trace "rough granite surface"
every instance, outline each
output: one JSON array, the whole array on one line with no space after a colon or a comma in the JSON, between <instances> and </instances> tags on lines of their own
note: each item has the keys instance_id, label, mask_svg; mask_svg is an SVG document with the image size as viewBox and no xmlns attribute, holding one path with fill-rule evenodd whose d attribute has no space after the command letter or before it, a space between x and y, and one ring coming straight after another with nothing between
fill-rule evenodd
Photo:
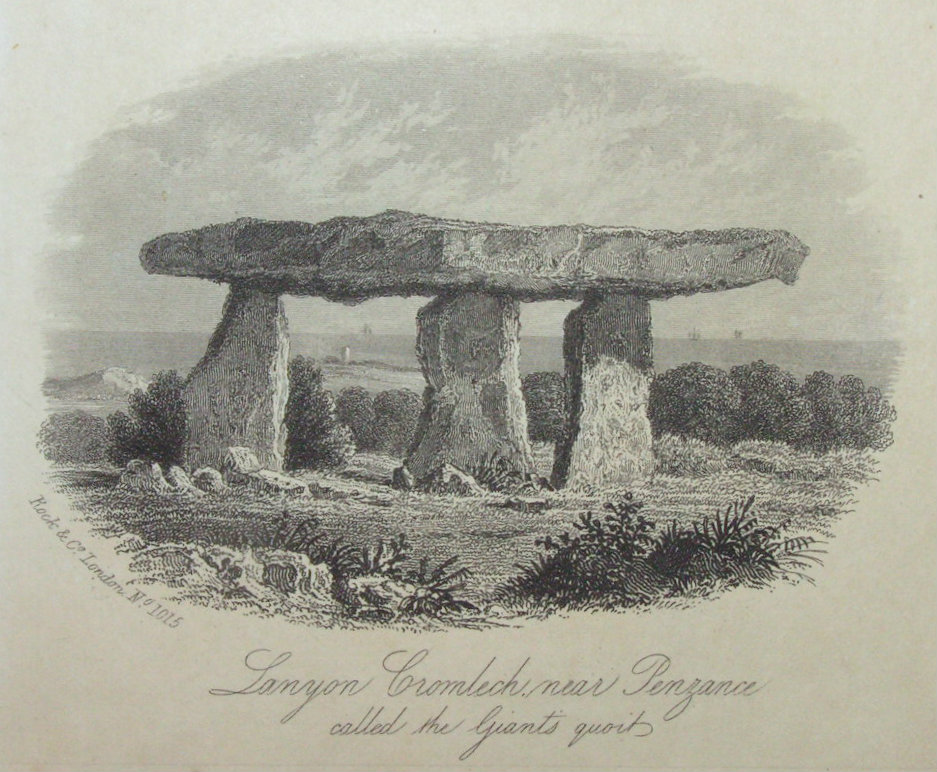
<instances>
[{"instance_id":1,"label":"rough granite surface","mask_svg":"<svg viewBox=\"0 0 937 772\"><path fill-rule=\"evenodd\" d=\"M417 352L429 387L424 397L424 410L406 465L418 483L448 463L469 474L491 461L492 457L503 459L516 471L527 474L534 469L527 433L527 420L519 373L519 309L516 300L484 294L467 293L450 298L438 298L419 311Z\"/></svg>"},{"instance_id":2,"label":"rough granite surface","mask_svg":"<svg viewBox=\"0 0 937 772\"><path fill-rule=\"evenodd\" d=\"M452 220L393 210L369 217L339 217L316 224L294 221L269 221L249 218L161 236L142 246L140 259L147 272L203 278L219 282L241 282L275 292L320 296L348 302L389 295L436 295L460 291L485 291L527 299L577 299L592 291L621 292L661 297L741 287L772 278L793 284L809 249L787 231L739 228L678 232L584 225L520 226Z\"/></svg>"},{"instance_id":3,"label":"rough granite surface","mask_svg":"<svg viewBox=\"0 0 937 772\"><path fill-rule=\"evenodd\" d=\"M188 468L209 467L220 468L231 446L249 448L256 456L262 468L277 470L281 468L285 443L284 417L288 390L288 371L289 343L282 301L277 295L242 286L233 286L225 303L222 318L211 339L206 353L188 376L183 395L187 409L189 429L186 459Z\"/></svg>"}]
</instances>

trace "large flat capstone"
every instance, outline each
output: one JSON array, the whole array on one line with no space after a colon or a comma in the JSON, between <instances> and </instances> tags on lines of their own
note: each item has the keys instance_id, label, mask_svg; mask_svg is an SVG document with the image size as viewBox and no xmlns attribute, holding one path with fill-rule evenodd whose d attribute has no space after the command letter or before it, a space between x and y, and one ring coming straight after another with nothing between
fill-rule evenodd
<instances>
[{"instance_id":1,"label":"large flat capstone","mask_svg":"<svg viewBox=\"0 0 937 772\"><path fill-rule=\"evenodd\" d=\"M143 246L140 260L148 272L247 284L273 292L321 296L346 302L387 295L437 295L462 291L482 291L526 300L580 298L591 292L628 293L653 298L741 287L772 278L793 284L809 248L786 231L739 228L678 232L584 225L520 226L450 220L398 211L389 211L370 217L339 217L316 224L292 221L269 221L248 218L158 237Z\"/></svg>"}]
</instances>

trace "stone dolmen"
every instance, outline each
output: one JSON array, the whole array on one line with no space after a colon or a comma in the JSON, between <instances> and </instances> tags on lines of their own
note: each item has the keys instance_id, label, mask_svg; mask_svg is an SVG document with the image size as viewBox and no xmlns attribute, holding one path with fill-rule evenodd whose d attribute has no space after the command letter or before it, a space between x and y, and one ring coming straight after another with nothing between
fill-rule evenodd
<instances>
[{"instance_id":1,"label":"stone dolmen","mask_svg":"<svg viewBox=\"0 0 937 772\"><path fill-rule=\"evenodd\" d=\"M773 278L792 284L809 249L788 232L750 229L674 232L580 225L528 227L449 220L391 210L371 217L339 217L316 224L249 219L160 236L144 245L140 258L147 272L203 278L231 285L221 320L202 359L187 378L185 393L190 425L187 466L218 466L228 446L248 446L268 469L280 469L285 439L284 416L288 390L288 335L281 294L313 295L351 304L375 297L421 295L434 298L418 312L417 352L427 384L422 418L405 464L416 481L427 479L445 464L469 471L496 455L522 474L534 472L519 374L519 302L573 298L583 303L566 317L564 342L568 411L563 437L556 450L552 484L579 489L626 485L647 475L652 467L651 431L646 409L653 364L649 300L736 288Z\"/></svg>"}]
</instances>

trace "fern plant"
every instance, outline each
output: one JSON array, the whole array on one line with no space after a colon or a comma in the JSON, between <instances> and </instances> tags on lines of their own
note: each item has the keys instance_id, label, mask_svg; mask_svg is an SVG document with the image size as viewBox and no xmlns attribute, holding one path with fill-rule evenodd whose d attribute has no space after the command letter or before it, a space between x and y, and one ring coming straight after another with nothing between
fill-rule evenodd
<instances>
[{"instance_id":1,"label":"fern plant","mask_svg":"<svg viewBox=\"0 0 937 772\"><path fill-rule=\"evenodd\" d=\"M408 581L417 586L415 592L403 600L400 606L401 613L414 616L423 615L438 617L443 615L478 611L477 607L468 601L457 597L456 593L465 588L465 581L471 573L467 567L456 567L458 556L452 556L431 569L429 559L424 557L420 560L417 568L408 574Z\"/></svg>"}]
</instances>

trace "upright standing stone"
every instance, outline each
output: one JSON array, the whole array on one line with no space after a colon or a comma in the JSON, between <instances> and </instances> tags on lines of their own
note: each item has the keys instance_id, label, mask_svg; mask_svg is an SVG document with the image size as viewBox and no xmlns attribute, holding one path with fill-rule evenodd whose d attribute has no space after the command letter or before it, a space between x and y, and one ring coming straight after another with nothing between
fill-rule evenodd
<instances>
[{"instance_id":1,"label":"upright standing stone","mask_svg":"<svg viewBox=\"0 0 937 772\"><path fill-rule=\"evenodd\" d=\"M187 378L184 391L189 423L189 438L186 461L190 469L207 466L220 468L227 448L234 446L248 447L254 452L263 467L275 470L282 468L285 433L284 417L288 393L288 366L289 346L285 314L278 294L233 283L220 322L211 339L206 353Z\"/></svg>"},{"instance_id":2,"label":"upright standing stone","mask_svg":"<svg viewBox=\"0 0 937 772\"><path fill-rule=\"evenodd\" d=\"M427 383L424 411L406 466L418 482L447 463L469 473L495 455L503 458L516 470L523 473L532 472L533 466L527 431L526 412L519 377L519 303L512 298L481 293L466 293L437 299L420 310L417 317L418 331L417 351Z\"/></svg>"},{"instance_id":3,"label":"upright standing stone","mask_svg":"<svg viewBox=\"0 0 937 772\"><path fill-rule=\"evenodd\" d=\"M567 386L568 414L563 436L557 446L553 474L554 486L581 490L630 484L648 475L653 467L651 428L647 412L649 384L652 373L652 344L649 301L645 298L632 295L593 295L568 315L565 325L564 352Z\"/></svg>"}]
</instances>

